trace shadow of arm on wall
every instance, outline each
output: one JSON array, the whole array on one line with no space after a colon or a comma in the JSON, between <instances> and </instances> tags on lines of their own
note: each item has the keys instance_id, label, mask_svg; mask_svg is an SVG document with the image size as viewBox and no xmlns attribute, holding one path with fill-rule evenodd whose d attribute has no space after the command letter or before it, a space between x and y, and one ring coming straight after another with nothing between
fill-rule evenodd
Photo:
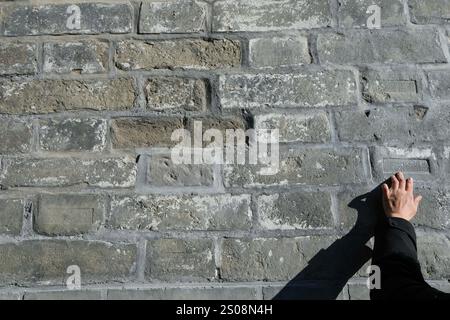
<instances>
[{"instance_id":1,"label":"shadow of arm on wall","mask_svg":"<svg viewBox=\"0 0 450 320\"><path fill-rule=\"evenodd\" d=\"M320 251L309 261L307 266L288 283L273 299L275 300L298 299L304 299L323 300L336 299L350 278L360 270L364 265L371 258L372 250L367 246L367 242L372 238L377 220L382 211L381 202L381 188L379 186L372 191L355 198L347 205L357 211L357 220L355 224L348 234L339 239L327 248Z\"/></svg>"}]
</instances>

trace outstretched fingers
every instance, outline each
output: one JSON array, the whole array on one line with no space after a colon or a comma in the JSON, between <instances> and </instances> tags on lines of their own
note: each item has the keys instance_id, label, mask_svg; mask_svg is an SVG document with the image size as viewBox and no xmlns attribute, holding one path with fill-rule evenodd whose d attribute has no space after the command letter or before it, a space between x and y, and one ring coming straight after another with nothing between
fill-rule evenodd
<instances>
[{"instance_id":1,"label":"outstretched fingers","mask_svg":"<svg viewBox=\"0 0 450 320\"><path fill-rule=\"evenodd\" d=\"M406 181L406 191L409 192L413 192L414 187L414 183L413 178L408 178Z\"/></svg>"},{"instance_id":2,"label":"outstretched fingers","mask_svg":"<svg viewBox=\"0 0 450 320\"><path fill-rule=\"evenodd\" d=\"M399 182L396 176L394 174L391 178L391 187L392 191L394 191L398 190L399 186Z\"/></svg>"},{"instance_id":3,"label":"outstretched fingers","mask_svg":"<svg viewBox=\"0 0 450 320\"><path fill-rule=\"evenodd\" d=\"M406 186L406 181L403 173L401 172L397 172L396 175L397 180L399 181L399 186L397 187L401 190L405 190Z\"/></svg>"}]
</instances>

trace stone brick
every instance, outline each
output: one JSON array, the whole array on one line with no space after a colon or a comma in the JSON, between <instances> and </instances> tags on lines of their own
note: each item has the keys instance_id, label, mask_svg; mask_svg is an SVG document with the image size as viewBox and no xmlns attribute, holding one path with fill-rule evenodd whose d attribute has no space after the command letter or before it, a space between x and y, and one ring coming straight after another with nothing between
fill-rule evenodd
<instances>
[{"instance_id":1,"label":"stone brick","mask_svg":"<svg viewBox=\"0 0 450 320\"><path fill-rule=\"evenodd\" d=\"M29 292L25 292L23 300L61 300L59 301L68 300L101 300L101 290L64 290L62 291L51 291Z\"/></svg>"},{"instance_id":2,"label":"stone brick","mask_svg":"<svg viewBox=\"0 0 450 320\"><path fill-rule=\"evenodd\" d=\"M82 110L110 111L125 110L133 107L135 96L133 81L129 79L120 78L113 80L26 80L21 81L3 80L0 81L0 112L10 114L22 114L45 113Z\"/></svg>"},{"instance_id":3,"label":"stone brick","mask_svg":"<svg viewBox=\"0 0 450 320\"><path fill-rule=\"evenodd\" d=\"M416 30L412 31L402 30L352 30L343 34L327 33L319 34L317 42L318 53L320 62L324 63L343 64L351 64L400 63L414 63L418 64L429 63L447 63L440 42L438 32L431 30Z\"/></svg>"},{"instance_id":4,"label":"stone brick","mask_svg":"<svg viewBox=\"0 0 450 320\"><path fill-rule=\"evenodd\" d=\"M102 223L105 209L105 203L99 196L93 195L63 194L58 195L41 195L39 199L39 208L35 211L34 218L34 229L37 233L51 236L58 235L68 236L96 231Z\"/></svg>"},{"instance_id":5,"label":"stone brick","mask_svg":"<svg viewBox=\"0 0 450 320\"><path fill-rule=\"evenodd\" d=\"M224 239L223 246L221 273L222 279L229 281L267 281L290 280L305 268L309 260L322 249L325 249L331 242L331 238L325 236L321 237L279 238L233 239Z\"/></svg>"},{"instance_id":6,"label":"stone brick","mask_svg":"<svg viewBox=\"0 0 450 320\"><path fill-rule=\"evenodd\" d=\"M419 260L421 264L423 274L426 279L450 279L450 241L445 235L433 232L421 232L417 234L417 243Z\"/></svg>"},{"instance_id":7,"label":"stone brick","mask_svg":"<svg viewBox=\"0 0 450 320\"><path fill-rule=\"evenodd\" d=\"M432 98L439 100L450 100L450 76L447 70L434 70L430 71L426 74L428 80L431 94Z\"/></svg>"},{"instance_id":8,"label":"stone brick","mask_svg":"<svg viewBox=\"0 0 450 320\"><path fill-rule=\"evenodd\" d=\"M107 124L106 120L94 119L78 119L48 119L40 121L39 134L39 141L41 149L47 151L103 151L106 145Z\"/></svg>"},{"instance_id":9,"label":"stone brick","mask_svg":"<svg viewBox=\"0 0 450 320\"><path fill-rule=\"evenodd\" d=\"M418 105L413 107L396 107L376 108L364 110L357 110L337 112L336 117L338 136L341 141L352 142L376 142L391 146L403 146L422 141L425 142L448 141L450 134L448 123L450 122L450 116L445 109L432 108L432 109Z\"/></svg>"},{"instance_id":10,"label":"stone brick","mask_svg":"<svg viewBox=\"0 0 450 320\"><path fill-rule=\"evenodd\" d=\"M324 0L311 1L301 0L289 0L284 2L269 0L262 1L244 0L227 0L225 1L216 1L213 6L213 31L219 32L238 31L266 31L288 29L315 28L327 27L331 25L331 13L328 1Z\"/></svg>"},{"instance_id":11,"label":"stone brick","mask_svg":"<svg viewBox=\"0 0 450 320\"><path fill-rule=\"evenodd\" d=\"M194 281L197 280L209 280L214 278L215 274L214 249L212 241L207 239L190 240L174 239L160 239L148 241L147 246L147 257L145 273L146 277L151 279L166 280Z\"/></svg>"},{"instance_id":12,"label":"stone brick","mask_svg":"<svg viewBox=\"0 0 450 320\"><path fill-rule=\"evenodd\" d=\"M106 158L94 159L90 158L86 159L76 158L20 158L13 159L11 158L3 159L3 171L0 177L0 184L4 187L52 187L73 186L77 185L95 187L103 187L107 188L118 187L130 187L134 186L136 174L136 169L135 158L128 156L121 158Z\"/></svg>"},{"instance_id":13,"label":"stone brick","mask_svg":"<svg viewBox=\"0 0 450 320\"><path fill-rule=\"evenodd\" d=\"M279 129L279 142L294 142L317 143L325 143L330 141L331 137L331 133L330 126L326 112L316 112L314 113L305 113L297 114L293 113L263 114L254 116L255 128L257 130L270 130Z\"/></svg>"},{"instance_id":14,"label":"stone brick","mask_svg":"<svg viewBox=\"0 0 450 320\"><path fill-rule=\"evenodd\" d=\"M75 5L67 3L65 4L21 4L2 7L3 35L9 36L42 35L47 34L51 35L66 34L87 34L110 33L128 33L132 31L133 19L133 8L129 2L122 3L79 3ZM79 15L79 25L77 25L77 12Z\"/></svg>"},{"instance_id":15,"label":"stone brick","mask_svg":"<svg viewBox=\"0 0 450 320\"><path fill-rule=\"evenodd\" d=\"M410 9L411 19L412 23L417 24L431 24L448 23L450 18L450 3L445 0L429 0L425 1L417 0L409 0L408 3Z\"/></svg>"},{"instance_id":16,"label":"stone brick","mask_svg":"<svg viewBox=\"0 0 450 320\"><path fill-rule=\"evenodd\" d=\"M111 228L137 230L178 230L182 231L189 230L244 230L249 229L251 225L252 215L249 195L240 195L221 194L217 195L164 195L142 196L114 196L111 203L111 218L107 226Z\"/></svg>"},{"instance_id":17,"label":"stone brick","mask_svg":"<svg viewBox=\"0 0 450 320\"><path fill-rule=\"evenodd\" d=\"M44 44L44 62L43 71L47 73L58 73L62 74L73 73L87 74L98 73L105 73L108 69L109 43L102 41L96 41L92 40L90 41L66 42L62 43L58 42L50 42Z\"/></svg>"},{"instance_id":18,"label":"stone brick","mask_svg":"<svg viewBox=\"0 0 450 320\"><path fill-rule=\"evenodd\" d=\"M374 176L377 181L381 182L388 178L397 171L401 171L410 176L417 181L427 181L435 179L436 161L436 156L431 148L404 148L382 147L372 147L370 150L372 167Z\"/></svg>"},{"instance_id":19,"label":"stone brick","mask_svg":"<svg viewBox=\"0 0 450 320\"><path fill-rule=\"evenodd\" d=\"M165 117L161 118L129 118L113 119L111 130L113 147L119 149L129 149L141 147L165 147L172 146L178 143L178 141L172 141L171 138L172 134L175 130L184 128L184 123L183 118L170 118Z\"/></svg>"},{"instance_id":20,"label":"stone brick","mask_svg":"<svg viewBox=\"0 0 450 320\"><path fill-rule=\"evenodd\" d=\"M412 221L416 226L423 226L438 229L450 229L450 191L446 189L434 189L426 187L422 188L415 187L415 193L422 195L423 199L420 204L417 215L415 217Z\"/></svg>"},{"instance_id":21,"label":"stone brick","mask_svg":"<svg viewBox=\"0 0 450 320\"><path fill-rule=\"evenodd\" d=\"M248 125L245 120L242 116L234 115L230 116L211 116L190 118L188 121L188 127L191 133L191 140L195 139L194 135L197 129L198 130L205 134L207 130L217 130L221 132L223 141L226 143L227 135L227 130L229 133L232 129L232 133L236 133L236 130L240 130L245 131ZM209 135L204 135L202 141L203 139L203 146L207 147L214 143ZM210 131L211 134L215 133Z\"/></svg>"},{"instance_id":22,"label":"stone brick","mask_svg":"<svg viewBox=\"0 0 450 320\"><path fill-rule=\"evenodd\" d=\"M234 186L242 186L246 187L261 186L310 185L308 184L321 185L341 185L359 183L363 183L365 180L363 165L362 151L358 149L342 149L338 151L329 149L306 148L301 150L280 151L280 157L279 170L276 172L276 164L271 166L255 165L229 165L224 168L225 182L227 187ZM264 175L259 171L263 169L273 168L275 172L269 172L276 174Z\"/></svg>"},{"instance_id":23,"label":"stone brick","mask_svg":"<svg viewBox=\"0 0 450 320\"><path fill-rule=\"evenodd\" d=\"M307 38L303 36L298 36L292 37L257 38L249 40L250 59L250 65L254 67L270 67L289 66L307 64L311 63L311 57L309 53L308 42Z\"/></svg>"},{"instance_id":24,"label":"stone brick","mask_svg":"<svg viewBox=\"0 0 450 320\"><path fill-rule=\"evenodd\" d=\"M332 281L324 281L312 283L307 281L299 283L295 283L294 285L288 283L284 285L270 285L262 287L263 300L343 300L342 285Z\"/></svg>"},{"instance_id":25,"label":"stone brick","mask_svg":"<svg viewBox=\"0 0 450 320\"><path fill-rule=\"evenodd\" d=\"M186 33L206 31L207 4L202 2L177 0L178 1L158 2L143 2L140 11L139 32L142 33Z\"/></svg>"},{"instance_id":26,"label":"stone brick","mask_svg":"<svg viewBox=\"0 0 450 320\"><path fill-rule=\"evenodd\" d=\"M2 42L0 45L0 75L27 74L35 74L37 71L37 47L35 44L27 43Z\"/></svg>"},{"instance_id":27,"label":"stone brick","mask_svg":"<svg viewBox=\"0 0 450 320\"><path fill-rule=\"evenodd\" d=\"M257 289L255 288L244 286L238 286L234 287L228 286L230 287L175 287L154 288L142 289L116 289L108 290L107 297L108 300L253 300L257 299Z\"/></svg>"},{"instance_id":28,"label":"stone brick","mask_svg":"<svg viewBox=\"0 0 450 320\"><path fill-rule=\"evenodd\" d=\"M147 108L153 110L164 111L173 110L178 111L182 110L191 111L205 111L207 100L207 84L205 80L200 79L167 77L156 77L148 80L145 89L147 104Z\"/></svg>"},{"instance_id":29,"label":"stone brick","mask_svg":"<svg viewBox=\"0 0 450 320\"><path fill-rule=\"evenodd\" d=\"M212 165L190 164L183 164L173 163L171 155L161 155L156 154L147 156L142 160L146 162L144 166L145 170L143 183L146 185L156 187L179 187L212 186L215 180L213 167Z\"/></svg>"},{"instance_id":30,"label":"stone brick","mask_svg":"<svg viewBox=\"0 0 450 320\"><path fill-rule=\"evenodd\" d=\"M239 67L241 63L241 48L240 42L236 40L218 39L201 40L199 39L180 39L176 40L150 41L138 41L130 40L118 42L116 52L116 65L119 69L127 71L132 70L173 69L215 69Z\"/></svg>"},{"instance_id":31,"label":"stone brick","mask_svg":"<svg viewBox=\"0 0 450 320\"><path fill-rule=\"evenodd\" d=\"M348 287L349 300L370 300L369 291L370 293L370 291L366 284L349 284Z\"/></svg>"},{"instance_id":32,"label":"stone brick","mask_svg":"<svg viewBox=\"0 0 450 320\"><path fill-rule=\"evenodd\" d=\"M429 281L429 284L433 287L441 291L448 293L450 293L450 282L447 280L443 280L445 281Z\"/></svg>"},{"instance_id":33,"label":"stone brick","mask_svg":"<svg viewBox=\"0 0 450 320\"><path fill-rule=\"evenodd\" d=\"M262 195L257 197L256 203L260 225L266 229L321 229L333 227L333 218L331 210L331 199L329 194L321 192L292 192L290 193L278 193L267 195Z\"/></svg>"},{"instance_id":34,"label":"stone brick","mask_svg":"<svg viewBox=\"0 0 450 320\"><path fill-rule=\"evenodd\" d=\"M80 268L83 284L89 283L129 279L134 273L136 258L136 249L135 245L118 244L90 241L40 240L28 240L15 243L4 243L0 245L0 255L4 258L0 259L0 283L5 284L42 283L51 284L64 284L68 276L66 272L69 266L76 265Z\"/></svg>"},{"instance_id":35,"label":"stone brick","mask_svg":"<svg viewBox=\"0 0 450 320\"><path fill-rule=\"evenodd\" d=\"M21 300L21 294L17 292L4 292L0 293L0 301L6 301L17 300Z\"/></svg>"},{"instance_id":36,"label":"stone brick","mask_svg":"<svg viewBox=\"0 0 450 320\"><path fill-rule=\"evenodd\" d=\"M24 205L23 200L19 199L0 199L0 234L3 234L16 236L20 234L22 228L22 224L24 211Z\"/></svg>"},{"instance_id":37,"label":"stone brick","mask_svg":"<svg viewBox=\"0 0 450 320\"><path fill-rule=\"evenodd\" d=\"M341 70L304 70L294 74L263 74L229 75L220 76L219 95L221 104L224 109L231 108L261 108L265 106L270 107L320 107L356 104L356 87L355 78L352 72Z\"/></svg>"},{"instance_id":38,"label":"stone brick","mask_svg":"<svg viewBox=\"0 0 450 320\"><path fill-rule=\"evenodd\" d=\"M0 120L0 154L17 153L25 153L31 151L32 135L32 130L31 121L26 121L14 119L4 118Z\"/></svg>"},{"instance_id":39,"label":"stone brick","mask_svg":"<svg viewBox=\"0 0 450 320\"><path fill-rule=\"evenodd\" d=\"M362 72L362 94L365 101L372 103L412 102L416 103L422 100L422 93L423 89L420 77L415 71L406 71L402 69L395 68L395 69L376 70L372 69L367 69Z\"/></svg>"},{"instance_id":40,"label":"stone brick","mask_svg":"<svg viewBox=\"0 0 450 320\"><path fill-rule=\"evenodd\" d=\"M350 28L354 27L367 28L367 22L373 13L372 11L368 12L368 8L372 5L376 5L380 7L381 11L381 28L393 26L405 25L407 20L404 11L404 5L402 0L339 0L338 12L339 26L345 28Z\"/></svg>"}]
</instances>

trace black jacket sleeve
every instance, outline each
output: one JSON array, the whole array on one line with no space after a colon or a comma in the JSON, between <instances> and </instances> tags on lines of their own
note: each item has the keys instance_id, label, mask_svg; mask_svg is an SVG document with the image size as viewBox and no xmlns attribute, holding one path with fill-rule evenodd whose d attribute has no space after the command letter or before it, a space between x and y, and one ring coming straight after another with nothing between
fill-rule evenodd
<instances>
[{"instance_id":1,"label":"black jacket sleeve","mask_svg":"<svg viewBox=\"0 0 450 320\"><path fill-rule=\"evenodd\" d=\"M370 296L372 300L392 300L396 299L429 300L450 300L450 295L433 288L427 284L423 277L417 255L416 234L413 225L406 220L399 218L383 218L377 226L375 233L375 241L373 253L372 264L380 268L381 284L380 289L371 289Z\"/></svg>"}]
</instances>

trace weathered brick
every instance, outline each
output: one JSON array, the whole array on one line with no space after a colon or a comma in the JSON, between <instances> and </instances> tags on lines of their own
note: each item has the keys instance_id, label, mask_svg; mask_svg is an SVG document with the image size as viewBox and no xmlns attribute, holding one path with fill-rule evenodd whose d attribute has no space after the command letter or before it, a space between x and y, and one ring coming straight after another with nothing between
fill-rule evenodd
<instances>
[{"instance_id":1,"label":"weathered brick","mask_svg":"<svg viewBox=\"0 0 450 320\"><path fill-rule=\"evenodd\" d=\"M450 76L448 70L434 70L426 73L427 78L429 83L430 90L432 98L438 100L446 100L450 99Z\"/></svg>"},{"instance_id":2,"label":"weathered brick","mask_svg":"<svg viewBox=\"0 0 450 320\"><path fill-rule=\"evenodd\" d=\"M34 215L34 229L37 233L51 236L56 235L63 235L70 236L97 230L102 222L105 209L105 203L99 196L93 195L64 194L56 195L43 195L39 196L39 206Z\"/></svg>"},{"instance_id":3,"label":"weathered brick","mask_svg":"<svg viewBox=\"0 0 450 320\"><path fill-rule=\"evenodd\" d=\"M425 142L444 141L448 141L450 134L448 123L450 122L450 116L447 111L436 108L430 109L419 105L412 107L400 107L378 108L363 110L342 111L336 113L336 120L338 132L338 136L341 141L352 142L358 141L363 142L378 142L386 145L395 146L402 146L407 145L421 141Z\"/></svg>"},{"instance_id":4,"label":"weathered brick","mask_svg":"<svg viewBox=\"0 0 450 320\"><path fill-rule=\"evenodd\" d=\"M150 41L135 41L131 40L119 42L117 45L115 62L118 68L122 70L176 69L202 69L231 68L240 66L241 62L241 48L240 42L236 40L218 39L201 40L199 39L180 39L176 40Z\"/></svg>"},{"instance_id":5,"label":"weathered brick","mask_svg":"<svg viewBox=\"0 0 450 320\"><path fill-rule=\"evenodd\" d=\"M450 279L450 241L445 235L430 231L428 232L421 232L417 233L417 244L419 260L421 264L423 274L426 279Z\"/></svg>"},{"instance_id":6,"label":"weathered brick","mask_svg":"<svg viewBox=\"0 0 450 320\"><path fill-rule=\"evenodd\" d=\"M194 139L194 135L196 130L200 130L200 124L201 126L201 132L205 134L207 130L217 130L221 132L223 140L226 142L227 131L233 131L240 130L245 131L248 125L243 117L238 115L232 115L230 116L211 116L190 118L188 121L188 127L191 133L191 138ZM203 136L203 146L207 146L214 142L207 136Z\"/></svg>"},{"instance_id":7,"label":"weathered brick","mask_svg":"<svg viewBox=\"0 0 450 320\"><path fill-rule=\"evenodd\" d=\"M331 210L331 199L329 194L321 192L293 192L289 193L278 193L258 196L256 201L259 221L262 227L268 229L321 229L333 227L333 218Z\"/></svg>"},{"instance_id":8,"label":"weathered brick","mask_svg":"<svg viewBox=\"0 0 450 320\"><path fill-rule=\"evenodd\" d=\"M200 79L167 77L156 77L148 80L145 89L147 104L148 109L165 111L170 110L202 111L205 110L207 101L207 84L205 80Z\"/></svg>"},{"instance_id":9,"label":"weathered brick","mask_svg":"<svg viewBox=\"0 0 450 320\"><path fill-rule=\"evenodd\" d=\"M184 281L207 280L213 279L215 275L214 250L212 241L207 239L190 240L174 239L161 239L148 241L147 246L147 257L145 274L147 278L162 280L177 280Z\"/></svg>"},{"instance_id":10,"label":"weathered brick","mask_svg":"<svg viewBox=\"0 0 450 320\"><path fill-rule=\"evenodd\" d=\"M367 69L362 71L362 94L364 99L369 102L374 103L410 102L416 103L422 99L422 93L423 89L422 82L419 75L416 71L412 71L395 68L381 70Z\"/></svg>"},{"instance_id":11,"label":"weathered brick","mask_svg":"<svg viewBox=\"0 0 450 320\"><path fill-rule=\"evenodd\" d=\"M263 300L343 300L342 285L336 282L330 281L323 281L312 283L307 281L303 282L298 281L294 284L286 283L288 284L278 285L279 284L265 286L262 288Z\"/></svg>"},{"instance_id":12,"label":"weathered brick","mask_svg":"<svg viewBox=\"0 0 450 320\"><path fill-rule=\"evenodd\" d=\"M309 52L308 41L306 37L302 36L298 36L292 37L257 38L249 40L250 59L250 64L254 67L270 67L289 66L307 64L311 63L311 57Z\"/></svg>"},{"instance_id":13,"label":"weathered brick","mask_svg":"<svg viewBox=\"0 0 450 320\"><path fill-rule=\"evenodd\" d=\"M72 265L79 266L84 284L112 280L123 280L128 279L134 274L136 258L136 245L114 244L102 242L88 241L42 240L28 240L15 243L4 243L0 245L0 255L4 258L0 259L0 283L5 284L37 283L42 282L49 284L64 284L68 276L66 272L68 267Z\"/></svg>"},{"instance_id":14,"label":"weathered brick","mask_svg":"<svg viewBox=\"0 0 450 320\"><path fill-rule=\"evenodd\" d=\"M106 144L107 124L106 120L94 119L81 119L48 119L40 121L39 134L39 141L41 149L48 151L100 151L104 150Z\"/></svg>"},{"instance_id":15,"label":"weathered brick","mask_svg":"<svg viewBox=\"0 0 450 320\"><path fill-rule=\"evenodd\" d=\"M393 26L405 25L407 20L404 11L404 5L402 0L339 0L338 12L339 26L346 28L357 27L366 28L368 19L372 16L373 12L372 11L368 12L368 8L373 5L377 5L381 10L381 28Z\"/></svg>"},{"instance_id":16,"label":"weathered brick","mask_svg":"<svg viewBox=\"0 0 450 320\"><path fill-rule=\"evenodd\" d=\"M420 204L417 214L412 221L417 226L424 226L436 229L449 229L450 225L450 191L446 189L434 189L425 187L421 188L415 188L415 193L422 195L423 199Z\"/></svg>"},{"instance_id":17,"label":"weathered brick","mask_svg":"<svg viewBox=\"0 0 450 320\"><path fill-rule=\"evenodd\" d=\"M17 300L21 300L21 294L18 292L1 292L0 295L0 301Z\"/></svg>"},{"instance_id":18,"label":"weathered brick","mask_svg":"<svg viewBox=\"0 0 450 320\"><path fill-rule=\"evenodd\" d=\"M322 143L329 142L331 138L330 124L329 123L328 118L325 112L317 112L315 113L305 113L297 114L293 113L263 114L254 116L255 128L257 130L270 130L279 129L279 142L295 142L318 143Z\"/></svg>"},{"instance_id":19,"label":"weathered brick","mask_svg":"<svg viewBox=\"0 0 450 320\"><path fill-rule=\"evenodd\" d=\"M322 249L325 249L332 241L331 237L325 236L321 237L279 238L234 239L224 239L223 246L221 273L223 279L229 281L255 281L259 280L268 281L286 280L291 279L306 267L309 260Z\"/></svg>"},{"instance_id":20,"label":"weathered brick","mask_svg":"<svg viewBox=\"0 0 450 320\"><path fill-rule=\"evenodd\" d=\"M311 184L318 185L341 185L355 183L363 183L365 180L362 151L358 149L343 149L338 151L329 149L306 148L301 150L280 151L280 157L279 170L275 174L267 175L260 174L260 169L270 167L259 164L257 165L227 165L224 170L226 186L242 186L246 187L259 186L307 185Z\"/></svg>"},{"instance_id":21,"label":"weathered brick","mask_svg":"<svg viewBox=\"0 0 450 320\"><path fill-rule=\"evenodd\" d=\"M299 0L276 1L272 0L257 1L249 0L228 0L224 1L215 1L213 8L213 31L223 32L224 31L264 31L288 29L314 28L327 27L331 25L331 13L328 1L324 0L311 1Z\"/></svg>"},{"instance_id":22,"label":"weathered brick","mask_svg":"<svg viewBox=\"0 0 450 320\"><path fill-rule=\"evenodd\" d=\"M429 0L425 1L417 0L409 0L408 3L410 9L411 19L412 23L419 24L431 24L448 23L450 19L450 3L445 0Z\"/></svg>"},{"instance_id":23,"label":"weathered brick","mask_svg":"<svg viewBox=\"0 0 450 320\"><path fill-rule=\"evenodd\" d=\"M87 40L89 41L67 42L63 43L57 42L44 43L44 60L43 71L47 73L58 73L62 74L73 73L87 74L98 73L105 73L108 69L108 55L109 45L107 42L101 41Z\"/></svg>"},{"instance_id":24,"label":"weathered brick","mask_svg":"<svg viewBox=\"0 0 450 320\"><path fill-rule=\"evenodd\" d=\"M380 182L388 178L398 171L402 171L409 176L413 177L417 181L426 181L435 179L434 173L436 169L436 156L431 148L404 148L382 147L372 147L370 150L374 177Z\"/></svg>"},{"instance_id":25,"label":"weathered brick","mask_svg":"<svg viewBox=\"0 0 450 320\"><path fill-rule=\"evenodd\" d=\"M24 211L24 205L23 200L19 199L0 199L0 234L15 235L19 235L21 231Z\"/></svg>"},{"instance_id":26,"label":"weathered brick","mask_svg":"<svg viewBox=\"0 0 450 320\"><path fill-rule=\"evenodd\" d=\"M142 33L186 33L206 31L207 4L196 1L192 1L176 0L178 1L158 2L143 2L140 11L139 32Z\"/></svg>"},{"instance_id":27,"label":"weathered brick","mask_svg":"<svg viewBox=\"0 0 450 320\"><path fill-rule=\"evenodd\" d=\"M317 42L317 47L319 58L322 63L345 64L353 64L398 63L415 63L419 64L428 63L447 63L440 42L438 32L431 30L416 30L412 31L402 30L354 30L348 31L343 34L327 33L319 34Z\"/></svg>"},{"instance_id":28,"label":"weathered brick","mask_svg":"<svg viewBox=\"0 0 450 320\"><path fill-rule=\"evenodd\" d=\"M2 42L0 45L0 75L27 74L35 74L37 71L37 47L35 44L27 43L18 43Z\"/></svg>"},{"instance_id":29,"label":"weathered brick","mask_svg":"<svg viewBox=\"0 0 450 320\"><path fill-rule=\"evenodd\" d=\"M102 158L98 159L66 158L9 158L3 159L3 171L0 176L0 184L4 187L55 187L81 185L93 187L131 187L135 185L136 169L135 158L128 156L121 158Z\"/></svg>"},{"instance_id":30,"label":"weathered brick","mask_svg":"<svg viewBox=\"0 0 450 320\"><path fill-rule=\"evenodd\" d=\"M229 286L230 287L170 287L158 288L136 289L116 289L108 290L107 297L108 300L253 300L257 299L257 289L255 288L244 286L239 286L233 287Z\"/></svg>"},{"instance_id":31,"label":"weathered brick","mask_svg":"<svg viewBox=\"0 0 450 320\"><path fill-rule=\"evenodd\" d=\"M120 229L143 230L241 230L249 229L251 225L252 213L250 207L250 195L240 195L220 194L218 195L171 195L137 196L133 197L129 196L114 196L111 203L111 217L107 227Z\"/></svg>"},{"instance_id":32,"label":"weathered brick","mask_svg":"<svg viewBox=\"0 0 450 320\"><path fill-rule=\"evenodd\" d=\"M348 287L349 300L370 300L369 291L370 291L366 284L364 283L359 284L355 283L353 284L349 284Z\"/></svg>"},{"instance_id":33,"label":"weathered brick","mask_svg":"<svg viewBox=\"0 0 450 320\"><path fill-rule=\"evenodd\" d=\"M214 169L212 165L173 163L171 155L165 155L153 154L155 155L141 156L142 161L145 161L143 176L144 178L142 182L143 184L154 187L179 187L212 186L214 183Z\"/></svg>"},{"instance_id":34,"label":"weathered brick","mask_svg":"<svg viewBox=\"0 0 450 320\"><path fill-rule=\"evenodd\" d=\"M220 76L219 93L220 101L223 108L261 108L265 106L270 107L289 107L293 106L306 107L319 107L345 105L351 105L356 103L356 87L355 78L352 72L340 70L304 70L294 74L259 74L237 75L228 75Z\"/></svg>"},{"instance_id":35,"label":"weathered brick","mask_svg":"<svg viewBox=\"0 0 450 320\"><path fill-rule=\"evenodd\" d=\"M119 78L114 80L40 80L20 81L4 80L0 81L0 113L15 114L49 113L56 112L80 110L108 110L113 111L129 109L133 107L135 97L134 82L130 79Z\"/></svg>"},{"instance_id":36,"label":"weathered brick","mask_svg":"<svg viewBox=\"0 0 450 320\"><path fill-rule=\"evenodd\" d=\"M66 300L101 300L101 290L62 290L60 291L49 291L29 292L25 292L23 300L61 300L59 301Z\"/></svg>"},{"instance_id":37,"label":"weathered brick","mask_svg":"<svg viewBox=\"0 0 450 320\"><path fill-rule=\"evenodd\" d=\"M0 120L0 154L17 153L25 153L31 151L32 135L32 130L31 121L27 121L15 119L4 118Z\"/></svg>"},{"instance_id":38,"label":"weathered brick","mask_svg":"<svg viewBox=\"0 0 450 320\"><path fill-rule=\"evenodd\" d=\"M78 3L75 5L67 3L65 4L25 4L6 6L2 7L3 34L9 36L39 35L48 34L52 35L65 34L87 34L110 33L128 33L132 31L133 17L133 8L129 2L122 3ZM77 23L77 13L79 13L79 26Z\"/></svg>"},{"instance_id":39,"label":"weathered brick","mask_svg":"<svg viewBox=\"0 0 450 320\"><path fill-rule=\"evenodd\" d=\"M127 118L115 119L113 120L111 130L113 147L119 149L130 149L140 147L163 147L172 146L178 143L178 141L172 141L171 138L173 132L178 129L182 129L184 126L183 118L165 118Z\"/></svg>"}]
</instances>

